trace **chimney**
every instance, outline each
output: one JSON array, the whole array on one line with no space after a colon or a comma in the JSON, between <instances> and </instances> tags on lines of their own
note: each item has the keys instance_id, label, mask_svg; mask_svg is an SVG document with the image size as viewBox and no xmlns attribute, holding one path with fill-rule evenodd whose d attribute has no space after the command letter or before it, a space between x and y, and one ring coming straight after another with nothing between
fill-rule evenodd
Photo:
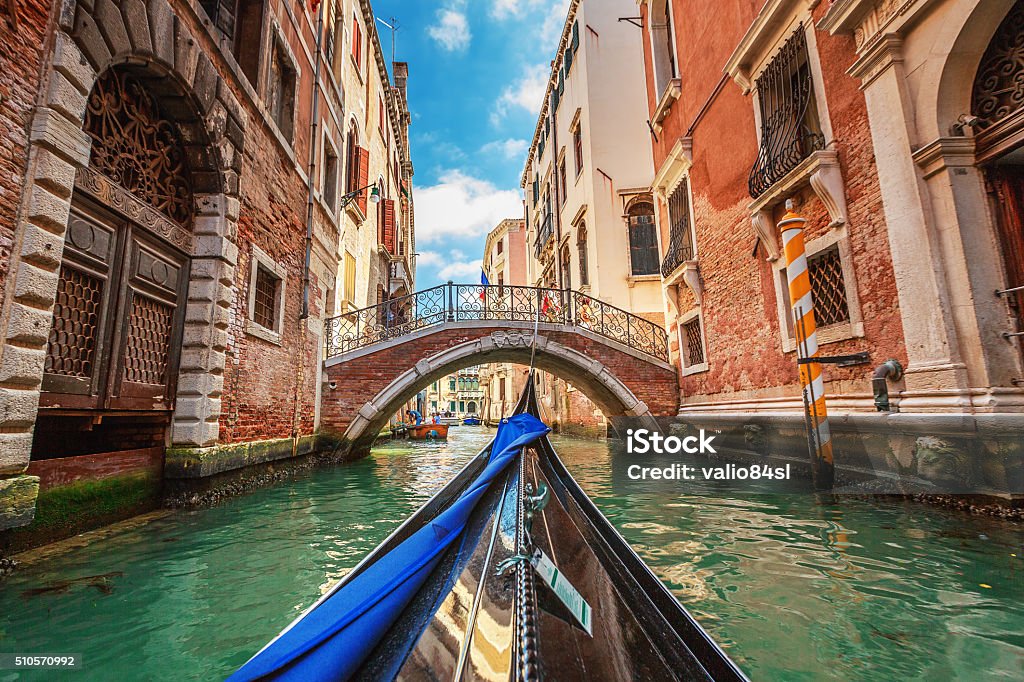
<instances>
[{"instance_id":1,"label":"chimney","mask_svg":"<svg viewBox=\"0 0 1024 682\"><path fill-rule=\"evenodd\" d=\"M399 89L404 97L407 95L408 66L408 62L393 62L393 74L395 87Z\"/></svg>"}]
</instances>

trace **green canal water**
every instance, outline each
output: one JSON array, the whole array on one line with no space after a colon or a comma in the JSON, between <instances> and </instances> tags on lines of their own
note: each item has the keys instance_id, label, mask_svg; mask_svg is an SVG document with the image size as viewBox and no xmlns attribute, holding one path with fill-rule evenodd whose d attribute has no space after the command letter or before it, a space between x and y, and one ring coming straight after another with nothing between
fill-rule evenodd
<instances>
[{"instance_id":1,"label":"green canal water","mask_svg":"<svg viewBox=\"0 0 1024 682\"><path fill-rule=\"evenodd\" d=\"M916 505L845 500L835 506L818 506L811 497L765 487L766 494L741 496L710 485L644 484L628 480L625 463L600 442L558 438L555 443L572 473L648 563L754 680L1020 680L1024 669L1024 565L1019 526ZM77 653L84 657L78 673L0 671L0 681L32 679L119 680L215 680L227 676L368 552L488 441L486 430L454 428L449 444L385 445L359 463L318 471L202 510L178 512L24 567L0 585L0 652Z\"/></svg>"}]
</instances>

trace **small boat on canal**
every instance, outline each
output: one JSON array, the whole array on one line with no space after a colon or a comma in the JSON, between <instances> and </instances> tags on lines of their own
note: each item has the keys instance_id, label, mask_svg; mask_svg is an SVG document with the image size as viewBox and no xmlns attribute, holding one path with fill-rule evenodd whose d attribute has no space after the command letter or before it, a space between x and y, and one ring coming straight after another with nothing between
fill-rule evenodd
<instances>
[{"instance_id":1,"label":"small boat on canal","mask_svg":"<svg viewBox=\"0 0 1024 682\"><path fill-rule=\"evenodd\" d=\"M546 436L551 431L539 418L532 373L513 416L501 420L494 440L398 529L230 678L230 682L257 680L430 679L551 680L746 680L745 676L614 529L567 471Z\"/></svg>"},{"instance_id":2,"label":"small boat on canal","mask_svg":"<svg viewBox=\"0 0 1024 682\"><path fill-rule=\"evenodd\" d=\"M408 439L413 440L446 440L448 435L449 425L443 424L422 423L418 425L409 425L405 427L405 433Z\"/></svg>"},{"instance_id":3,"label":"small boat on canal","mask_svg":"<svg viewBox=\"0 0 1024 682\"><path fill-rule=\"evenodd\" d=\"M475 415L470 415L463 419L463 424L469 426L479 426L483 423L480 417Z\"/></svg>"}]
</instances>

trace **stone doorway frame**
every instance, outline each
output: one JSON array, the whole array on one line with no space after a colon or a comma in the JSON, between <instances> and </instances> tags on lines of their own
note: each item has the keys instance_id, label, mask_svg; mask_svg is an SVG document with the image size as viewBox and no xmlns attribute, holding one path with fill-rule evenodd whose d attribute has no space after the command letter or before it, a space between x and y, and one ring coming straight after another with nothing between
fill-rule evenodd
<instances>
[{"instance_id":1,"label":"stone doorway frame","mask_svg":"<svg viewBox=\"0 0 1024 682\"><path fill-rule=\"evenodd\" d=\"M200 447L217 443L234 269L238 259L239 175L247 116L200 43L233 65L232 56L222 51L192 18L177 17L166 0L88 1L62 0L55 5L58 15L29 137L30 144L24 188L12 246L10 272L0 322L4 335L0 351L0 498L5 515L0 521L0 529L29 523L33 517L37 483L33 477L22 475L28 467L38 406L46 348L76 172L89 164L91 140L82 129L87 99L99 74L113 67L126 67L159 79L169 90L156 96L167 116L175 122L186 144L194 187L193 251L176 395L170 438L173 444Z\"/></svg>"}]
</instances>

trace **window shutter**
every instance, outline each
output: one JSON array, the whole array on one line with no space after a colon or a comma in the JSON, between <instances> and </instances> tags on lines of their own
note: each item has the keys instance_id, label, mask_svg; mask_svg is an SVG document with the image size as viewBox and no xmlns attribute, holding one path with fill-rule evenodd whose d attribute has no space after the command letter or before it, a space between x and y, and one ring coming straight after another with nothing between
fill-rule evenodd
<instances>
[{"instance_id":1,"label":"window shutter","mask_svg":"<svg viewBox=\"0 0 1024 682\"><path fill-rule=\"evenodd\" d=\"M367 210L368 191L366 187L368 184L369 162L369 150L359 147L358 150L358 172L356 188L362 188L357 198L357 204L365 217Z\"/></svg>"},{"instance_id":2,"label":"window shutter","mask_svg":"<svg viewBox=\"0 0 1024 682\"><path fill-rule=\"evenodd\" d=\"M384 245L390 254L395 255L396 251L395 204L394 200L382 200L380 205L382 206L384 218Z\"/></svg>"},{"instance_id":3,"label":"window shutter","mask_svg":"<svg viewBox=\"0 0 1024 682\"><path fill-rule=\"evenodd\" d=\"M560 97L564 92L564 70L560 70L559 72L558 87L557 92Z\"/></svg>"},{"instance_id":4,"label":"window shutter","mask_svg":"<svg viewBox=\"0 0 1024 682\"><path fill-rule=\"evenodd\" d=\"M574 53L579 47L579 28L578 21L573 23L572 36L571 48Z\"/></svg>"},{"instance_id":5,"label":"window shutter","mask_svg":"<svg viewBox=\"0 0 1024 682\"><path fill-rule=\"evenodd\" d=\"M573 62L575 49L566 49L564 56L564 71L567 76Z\"/></svg>"}]
</instances>

